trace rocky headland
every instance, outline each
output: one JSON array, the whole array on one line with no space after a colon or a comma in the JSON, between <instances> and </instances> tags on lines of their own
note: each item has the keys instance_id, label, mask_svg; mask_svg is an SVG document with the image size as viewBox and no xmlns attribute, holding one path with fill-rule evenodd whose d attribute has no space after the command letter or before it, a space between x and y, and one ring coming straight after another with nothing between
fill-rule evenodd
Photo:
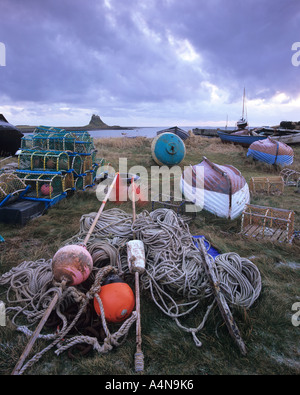
<instances>
[{"instance_id":1,"label":"rocky headland","mask_svg":"<svg viewBox=\"0 0 300 395\"><path fill-rule=\"evenodd\" d=\"M104 123L101 119L99 115L97 115L93 114L90 120L89 124L88 124L84 126L71 126L73 127L58 126L56 127L63 129L67 131L82 131L97 130L101 129L105 130L109 129L113 130L124 129L133 129L129 127L123 127L115 125L114 126L110 126ZM37 126L21 125L17 125L16 128L22 132L25 133L32 133L38 125ZM49 126L53 126L51 125L46 125Z\"/></svg>"}]
</instances>

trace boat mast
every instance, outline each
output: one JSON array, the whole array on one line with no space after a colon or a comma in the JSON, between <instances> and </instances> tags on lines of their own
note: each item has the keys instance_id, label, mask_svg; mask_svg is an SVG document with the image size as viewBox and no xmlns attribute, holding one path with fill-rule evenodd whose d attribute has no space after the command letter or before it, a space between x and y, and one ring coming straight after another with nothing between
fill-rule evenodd
<instances>
[{"instance_id":1,"label":"boat mast","mask_svg":"<svg viewBox=\"0 0 300 395\"><path fill-rule=\"evenodd\" d=\"M244 114L245 100L245 88L244 86L243 99L243 103L242 118L244 121L245 117L244 119Z\"/></svg>"}]
</instances>

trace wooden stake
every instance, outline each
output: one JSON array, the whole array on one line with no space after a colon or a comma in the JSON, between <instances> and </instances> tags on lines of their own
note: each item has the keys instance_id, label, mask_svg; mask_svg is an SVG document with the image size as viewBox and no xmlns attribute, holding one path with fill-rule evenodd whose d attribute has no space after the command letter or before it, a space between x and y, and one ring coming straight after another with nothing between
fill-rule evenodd
<instances>
[{"instance_id":1,"label":"wooden stake","mask_svg":"<svg viewBox=\"0 0 300 395\"><path fill-rule=\"evenodd\" d=\"M44 314L37 327L33 333L28 343L21 356L12 373L12 375L18 375L20 371L25 360L29 354L44 325L56 304L58 300L58 293L56 293L51 302L44 313ZM65 286L66 282L67 281L63 281L61 285L63 287Z\"/></svg>"},{"instance_id":2,"label":"wooden stake","mask_svg":"<svg viewBox=\"0 0 300 395\"><path fill-rule=\"evenodd\" d=\"M141 324L140 301L139 278L139 273L136 269L135 274L135 284L136 306L136 311L137 315L136 326L136 342L135 365L135 372L142 372L144 369L144 357L141 346L142 342L141 329ZM136 219L135 196L135 191L134 178L133 176L131 181L132 189L132 198L133 220L133 225ZM135 232L133 236L135 240Z\"/></svg>"},{"instance_id":3,"label":"wooden stake","mask_svg":"<svg viewBox=\"0 0 300 395\"><path fill-rule=\"evenodd\" d=\"M216 276L207 253L204 242L201 238L199 241L200 248L203 258L204 267L207 275L211 284L219 309L228 329L231 336L235 341L243 355L247 354L246 348L237 326L228 305L224 296L220 289L218 280Z\"/></svg>"},{"instance_id":4,"label":"wooden stake","mask_svg":"<svg viewBox=\"0 0 300 395\"><path fill-rule=\"evenodd\" d=\"M29 354L44 325L55 306L58 300L58 292L53 298L51 302L44 313L37 327L31 337L27 345L15 367L11 375L18 375L26 358ZM115 184L119 173L116 173L115 177L106 195L96 216L86 236L84 241L84 245L86 245L104 208L106 203ZM61 285L63 288L66 284L66 281L62 281Z\"/></svg>"},{"instance_id":5,"label":"wooden stake","mask_svg":"<svg viewBox=\"0 0 300 395\"><path fill-rule=\"evenodd\" d=\"M96 216L95 217L93 222L84 240L83 244L86 245L92 233L93 232L97 222L102 212L103 211L108 199L115 184L118 177L119 173L117 172L111 185L108 191Z\"/></svg>"}]
</instances>

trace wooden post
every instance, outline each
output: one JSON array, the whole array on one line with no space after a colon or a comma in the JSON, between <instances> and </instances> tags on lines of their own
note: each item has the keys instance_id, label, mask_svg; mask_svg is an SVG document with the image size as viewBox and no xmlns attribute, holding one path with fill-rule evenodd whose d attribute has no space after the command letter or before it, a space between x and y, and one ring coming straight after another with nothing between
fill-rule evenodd
<instances>
[{"instance_id":1,"label":"wooden post","mask_svg":"<svg viewBox=\"0 0 300 395\"><path fill-rule=\"evenodd\" d=\"M58 293L56 293L51 302L44 313L44 314L37 327L33 333L23 352L12 373L12 375L18 375L20 371L25 360L29 354L44 325L55 306L58 300ZM62 288L66 283L65 280L62 284Z\"/></svg>"},{"instance_id":2,"label":"wooden post","mask_svg":"<svg viewBox=\"0 0 300 395\"><path fill-rule=\"evenodd\" d=\"M92 224L84 240L83 244L86 245L92 233L101 214L109 197L112 190L115 184L119 173L116 173L116 174L112 183L103 201L97 214L94 219Z\"/></svg>"},{"instance_id":3,"label":"wooden post","mask_svg":"<svg viewBox=\"0 0 300 395\"><path fill-rule=\"evenodd\" d=\"M141 324L140 301L139 278L139 272L137 269L135 272L135 283L136 305L137 318L136 323L136 342L135 365L135 372L142 372L144 369L144 357L141 346L142 342L141 329ZM133 225L136 219L135 196L135 189L134 178L133 176L131 181L132 189L132 198L133 220ZM135 231L133 234L135 240Z\"/></svg>"},{"instance_id":4,"label":"wooden post","mask_svg":"<svg viewBox=\"0 0 300 395\"><path fill-rule=\"evenodd\" d=\"M246 348L237 326L224 296L220 289L218 280L216 276L207 253L204 242L201 238L199 241L200 251L202 254L204 266L206 273L208 277L214 293L219 309L228 329L231 336L235 341L243 355L247 354Z\"/></svg>"},{"instance_id":5,"label":"wooden post","mask_svg":"<svg viewBox=\"0 0 300 395\"><path fill-rule=\"evenodd\" d=\"M37 327L31 337L26 347L21 356L12 373L12 375L18 375L26 358L29 354L44 325L55 306L58 300L58 293L56 293L51 302L45 311ZM85 238L84 245L87 243L103 210L105 205L112 190L116 181L118 173L117 173L107 193L97 214L90 228L88 233ZM61 286L63 287L66 285L66 281L62 281Z\"/></svg>"}]
</instances>

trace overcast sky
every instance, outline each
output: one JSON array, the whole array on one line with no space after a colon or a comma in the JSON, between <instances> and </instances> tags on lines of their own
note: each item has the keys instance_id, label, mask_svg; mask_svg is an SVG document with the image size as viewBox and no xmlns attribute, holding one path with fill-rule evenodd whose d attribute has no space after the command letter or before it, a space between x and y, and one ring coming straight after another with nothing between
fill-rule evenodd
<instances>
[{"instance_id":1,"label":"overcast sky","mask_svg":"<svg viewBox=\"0 0 300 395\"><path fill-rule=\"evenodd\" d=\"M229 125L234 125L242 113L242 99L244 86L246 90L248 120L250 125L275 125L284 120L300 121L300 67L292 65L292 56L297 57L297 51L291 49L294 42L300 42L300 0L12 0L0 0L0 40L5 46L5 66L0 66L0 110L12 124L67 126L80 126L88 123L92 114L98 114L107 125L136 126L180 126L225 125L227 117Z\"/></svg>"}]
</instances>

